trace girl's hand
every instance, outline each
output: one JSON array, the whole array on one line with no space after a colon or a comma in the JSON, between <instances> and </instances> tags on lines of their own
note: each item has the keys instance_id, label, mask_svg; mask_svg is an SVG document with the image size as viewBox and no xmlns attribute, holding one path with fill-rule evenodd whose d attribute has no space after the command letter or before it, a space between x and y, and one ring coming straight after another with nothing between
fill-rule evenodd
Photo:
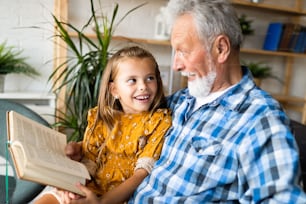
<instances>
[{"instance_id":1,"label":"girl's hand","mask_svg":"<svg viewBox=\"0 0 306 204\"><path fill-rule=\"evenodd\" d=\"M85 197L81 197L75 194L70 194L72 193L65 195L65 197L64 204L82 204L84 203L97 204L101 203L97 196L91 191L86 187L83 185L79 183L78 182L77 186L81 191L85 193ZM78 197L75 197L76 196Z\"/></svg>"},{"instance_id":2,"label":"girl's hand","mask_svg":"<svg viewBox=\"0 0 306 204\"><path fill-rule=\"evenodd\" d=\"M65 151L64 149L66 156L67 156L71 159L77 161L81 161L82 157L82 143L80 142L69 142L65 147Z\"/></svg>"},{"instance_id":3,"label":"girl's hand","mask_svg":"<svg viewBox=\"0 0 306 204\"><path fill-rule=\"evenodd\" d=\"M62 202L65 204L69 204L70 203L74 200L80 199L81 197L81 196L71 192L67 191L61 191L61 194L60 194Z\"/></svg>"}]
</instances>

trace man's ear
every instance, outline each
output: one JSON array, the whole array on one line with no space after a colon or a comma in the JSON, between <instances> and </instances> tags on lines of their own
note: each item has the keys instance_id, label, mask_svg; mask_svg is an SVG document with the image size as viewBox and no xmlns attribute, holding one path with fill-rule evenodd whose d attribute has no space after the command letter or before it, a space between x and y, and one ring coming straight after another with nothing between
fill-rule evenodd
<instances>
[{"instance_id":1,"label":"man's ear","mask_svg":"<svg viewBox=\"0 0 306 204\"><path fill-rule=\"evenodd\" d=\"M219 35L216 39L214 45L215 52L217 57L216 60L217 58L218 63L224 63L227 59L230 53L230 42L228 37L224 35Z\"/></svg>"}]
</instances>

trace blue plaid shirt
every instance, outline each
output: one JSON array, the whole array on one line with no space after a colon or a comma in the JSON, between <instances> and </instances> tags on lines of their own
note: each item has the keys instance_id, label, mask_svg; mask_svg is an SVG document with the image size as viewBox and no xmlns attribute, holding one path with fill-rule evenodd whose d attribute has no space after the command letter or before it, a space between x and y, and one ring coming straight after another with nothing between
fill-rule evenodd
<instances>
[{"instance_id":1,"label":"blue plaid shirt","mask_svg":"<svg viewBox=\"0 0 306 204\"><path fill-rule=\"evenodd\" d=\"M291 203L306 203L306 196L298 185L299 165L297 146L288 126L289 120L276 101L268 94L255 86L249 72L243 67L244 75L240 83L235 86L212 102L202 106L194 112L192 111L196 99L188 94L188 89L182 90L169 97L169 104L173 112L173 125L166 135L162 153L152 172L137 189L129 203L144 204L148 203L161 204L180 203Z\"/></svg>"}]
</instances>

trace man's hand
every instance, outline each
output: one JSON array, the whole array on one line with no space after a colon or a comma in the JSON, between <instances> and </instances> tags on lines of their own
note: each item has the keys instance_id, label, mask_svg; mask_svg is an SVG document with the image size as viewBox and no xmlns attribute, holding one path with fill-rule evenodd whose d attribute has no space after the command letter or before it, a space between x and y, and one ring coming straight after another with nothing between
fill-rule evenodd
<instances>
[{"instance_id":1,"label":"man's hand","mask_svg":"<svg viewBox=\"0 0 306 204\"><path fill-rule=\"evenodd\" d=\"M66 145L65 149L65 153L67 157L68 156L71 159L77 161L81 161L82 157L82 142L70 142Z\"/></svg>"}]
</instances>

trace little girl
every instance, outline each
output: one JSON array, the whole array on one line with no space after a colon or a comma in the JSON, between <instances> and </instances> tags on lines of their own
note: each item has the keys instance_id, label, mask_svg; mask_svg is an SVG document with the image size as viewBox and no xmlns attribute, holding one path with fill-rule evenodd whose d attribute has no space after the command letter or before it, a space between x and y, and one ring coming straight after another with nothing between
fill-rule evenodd
<instances>
[{"instance_id":1,"label":"little girl","mask_svg":"<svg viewBox=\"0 0 306 204\"><path fill-rule=\"evenodd\" d=\"M96 202L107 203L122 203L127 201L137 187L150 172L155 162L159 157L164 139L163 136L171 124L170 110L166 109L165 97L163 91L163 87L157 63L151 53L139 47L135 46L121 49L110 58L104 71L100 91L98 106L88 111L88 125L82 143L82 161L88 168L92 178L86 185L89 189L97 195ZM48 203L63 203L67 197L67 192L57 190L47 193L37 200L35 204Z\"/></svg>"}]
</instances>

